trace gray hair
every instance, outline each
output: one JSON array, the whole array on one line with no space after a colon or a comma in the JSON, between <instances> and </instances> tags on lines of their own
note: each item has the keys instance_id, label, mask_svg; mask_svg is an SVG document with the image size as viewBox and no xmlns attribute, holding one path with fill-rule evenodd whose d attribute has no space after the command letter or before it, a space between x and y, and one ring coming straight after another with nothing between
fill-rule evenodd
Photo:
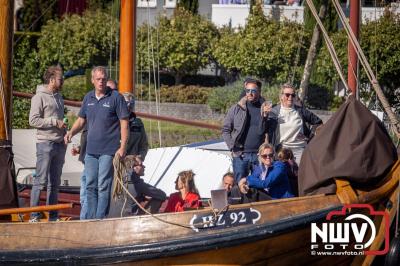
<instances>
[{"instance_id":1,"label":"gray hair","mask_svg":"<svg viewBox=\"0 0 400 266\"><path fill-rule=\"evenodd\" d=\"M289 88L294 90L295 93L296 91L296 89L294 85L290 83L283 83L285 84L281 85L281 91L280 93L282 94L284 90L284 89Z\"/></svg>"},{"instance_id":2,"label":"gray hair","mask_svg":"<svg viewBox=\"0 0 400 266\"><path fill-rule=\"evenodd\" d=\"M108 78L108 73L107 68L106 68L102 66L97 66L93 67L93 68L91 72L91 76L93 79L93 77L95 73L95 72L99 72L105 74L107 80Z\"/></svg>"}]
</instances>

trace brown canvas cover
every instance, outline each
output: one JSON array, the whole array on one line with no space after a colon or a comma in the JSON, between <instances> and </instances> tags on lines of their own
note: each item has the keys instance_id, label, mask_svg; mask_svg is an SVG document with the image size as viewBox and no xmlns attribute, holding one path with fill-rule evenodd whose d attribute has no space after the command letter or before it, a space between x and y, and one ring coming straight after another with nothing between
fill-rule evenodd
<instances>
[{"instance_id":1,"label":"brown canvas cover","mask_svg":"<svg viewBox=\"0 0 400 266\"><path fill-rule=\"evenodd\" d=\"M299 169L299 195L311 195L329 193L336 193L336 187L334 178L339 177L347 179L355 186L369 186L375 184L384 178L384 174L388 171L397 159L397 154L396 149L387 132L382 122L374 115L360 102L351 96L327 122L310 142L303 153Z\"/></svg>"},{"instance_id":2,"label":"brown canvas cover","mask_svg":"<svg viewBox=\"0 0 400 266\"><path fill-rule=\"evenodd\" d=\"M13 155L8 148L0 148L0 209L13 208L18 207L18 202L16 186L14 167L13 160Z\"/></svg>"}]
</instances>

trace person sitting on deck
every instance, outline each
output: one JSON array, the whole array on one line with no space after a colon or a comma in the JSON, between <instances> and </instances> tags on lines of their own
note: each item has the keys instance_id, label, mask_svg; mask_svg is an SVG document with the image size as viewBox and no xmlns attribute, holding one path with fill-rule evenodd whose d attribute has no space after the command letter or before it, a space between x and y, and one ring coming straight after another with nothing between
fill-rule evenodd
<instances>
[{"instance_id":1,"label":"person sitting on deck","mask_svg":"<svg viewBox=\"0 0 400 266\"><path fill-rule=\"evenodd\" d=\"M237 184L235 184L235 178L233 173L231 172L227 172L227 173L223 175L222 182L223 187L227 192L228 203L231 204L238 204L243 203L243 199L242 198L243 194L241 193Z\"/></svg>"},{"instance_id":2,"label":"person sitting on deck","mask_svg":"<svg viewBox=\"0 0 400 266\"><path fill-rule=\"evenodd\" d=\"M124 162L130 161L130 168L132 169L131 178L135 192L133 193L136 200L139 202L145 201L149 199L144 208L149 210L150 213L156 213L160 210L161 205L166 199L166 195L164 191L144 182L144 180L140 177L144 175L145 165L144 167L142 159L140 155L127 155ZM137 205L133 205L132 210L132 214L145 214Z\"/></svg>"},{"instance_id":3,"label":"person sitting on deck","mask_svg":"<svg viewBox=\"0 0 400 266\"><path fill-rule=\"evenodd\" d=\"M183 171L179 173L177 178L175 182L175 189L179 191L171 194L168 201L167 205L164 212L181 212L187 209L197 208L201 207L200 196L197 189L195 185L194 178L195 174L190 170L186 171Z\"/></svg>"},{"instance_id":4,"label":"person sitting on deck","mask_svg":"<svg viewBox=\"0 0 400 266\"><path fill-rule=\"evenodd\" d=\"M286 198L293 197L290 186L285 164L279 161L274 161L274 150L272 146L268 144L262 144L259 149L258 156L259 156L260 164L247 179L243 178L239 183L239 187L242 193L246 194L250 192L253 193L252 200L264 200ZM250 189L254 189L251 192Z\"/></svg>"},{"instance_id":5,"label":"person sitting on deck","mask_svg":"<svg viewBox=\"0 0 400 266\"><path fill-rule=\"evenodd\" d=\"M294 156L292 150L288 148L282 148L278 153L278 160L284 163L286 167L289 181L291 188L291 190L294 195L294 196L298 196L298 166L294 158Z\"/></svg>"}]
</instances>

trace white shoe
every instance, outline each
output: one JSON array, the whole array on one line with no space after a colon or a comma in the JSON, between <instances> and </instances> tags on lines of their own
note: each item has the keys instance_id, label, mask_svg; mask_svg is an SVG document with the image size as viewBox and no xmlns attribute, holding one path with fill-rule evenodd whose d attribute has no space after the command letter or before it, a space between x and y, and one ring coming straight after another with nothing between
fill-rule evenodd
<instances>
[{"instance_id":1,"label":"white shoe","mask_svg":"<svg viewBox=\"0 0 400 266\"><path fill-rule=\"evenodd\" d=\"M39 219L36 217L32 218L29 220L29 223L35 223L39 222Z\"/></svg>"}]
</instances>

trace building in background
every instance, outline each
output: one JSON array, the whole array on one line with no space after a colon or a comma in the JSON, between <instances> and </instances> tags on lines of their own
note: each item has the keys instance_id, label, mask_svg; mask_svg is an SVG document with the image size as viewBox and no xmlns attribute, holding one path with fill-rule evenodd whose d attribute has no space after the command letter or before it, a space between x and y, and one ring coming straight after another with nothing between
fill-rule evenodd
<instances>
[{"instance_id":1,"label":"building in background","mask_svg":"<svg viewBox=\"0 0 400 266\"><path fill-rule=\"evenodd\" d=\"M162 16L168 16L166 17L172 16L175 8L176 8L177 0L137 0L137 25L139 26L149 21L152 26L157 22L157 17L161 15ZM211 20L212 16L212 5L219 3L219 0L199 0L198 14Z\"/></svg>"}]
</instances>

